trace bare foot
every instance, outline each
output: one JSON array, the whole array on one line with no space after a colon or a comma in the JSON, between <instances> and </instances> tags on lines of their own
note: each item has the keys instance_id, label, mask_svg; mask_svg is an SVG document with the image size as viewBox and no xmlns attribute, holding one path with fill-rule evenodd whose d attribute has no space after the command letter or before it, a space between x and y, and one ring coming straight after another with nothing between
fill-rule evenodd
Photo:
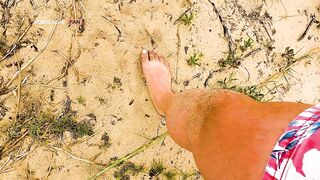
<instances>
[{"instance_id":1,"label":"bare foot","mask_svg":"<svg viewBox=\"0 0 320 180\"><path fill-rule=\"evenodd\" d=\"M149 92L152 100L155 106L157 111L162 115L165 115L169 105L171 102L171 97L173 94L171 90L171 78L168 64L167 63L162 56L157 53L154 51L150 51L143 49L141 53L141 57L143 73L146 79Z\"/></svg>"}]
</instances>

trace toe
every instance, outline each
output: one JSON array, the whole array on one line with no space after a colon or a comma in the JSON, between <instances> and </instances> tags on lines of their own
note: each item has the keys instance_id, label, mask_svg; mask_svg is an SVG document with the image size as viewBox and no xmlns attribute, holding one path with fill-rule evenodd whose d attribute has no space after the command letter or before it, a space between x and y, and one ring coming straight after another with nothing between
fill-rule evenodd
<instances>
[{"instance_id":1,"label":"toe","mask_svg":"<svg viewBox=\"0 0 320 180\"><path fill-rule=\"evenodd\" d=\"M160 56L156 51L155 54L155 60L160 61Z\"/></svg>"},{"instance_id":2,"label":"toe","mask_svg":"<svg viewBox=\"0 0 320 180\"><path fill-rule=\"evenodd\" d=\"M149 61L148 52L148 50L144 49L141 51L140 57L143 64L144 63L148 61Z\"/></svg>"},{"instance_id":3,"label":"toe","mask_svg":"<svg viewBox=\"0 0 320 180\"><path fill-rule=\"evenodd\" d=\"M149 51L149 55L150 61L154 61L157 60L156 57L156 53L153 49L153 51Z\"/></svg>"},{"instance_id":4,"label":"toe","mask_svg":"<svg viewBox=\"0 0 320 180\"><path fill-rule=\"evenodd\" d=\"M160 61L165 64L165 61L163 56L161 55L159 55L159 61Z\"/></svg>"},{"instance_id":5,"label":"toe","mask_svg":"<svg viewBox=\"0 0 320 180\"><path fill-rule=\"evenodd\" d=\"M169 64L168 63L161 54L159 57L159 60L169 68Z\"/></svg>"}]
</instances>

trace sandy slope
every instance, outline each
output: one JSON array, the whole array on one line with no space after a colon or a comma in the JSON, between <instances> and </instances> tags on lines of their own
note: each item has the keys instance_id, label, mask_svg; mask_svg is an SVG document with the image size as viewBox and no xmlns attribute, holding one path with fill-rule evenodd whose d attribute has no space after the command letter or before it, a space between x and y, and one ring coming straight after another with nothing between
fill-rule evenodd
<instances>
[{"instance_id":1,"label":"sandy slope","mask_svg":"<svg viewBox=\"0 0 320 180\"><path fill-rule=\"evenodd\" d=\"M92 137L75 142L66 133L65 137L48 145L38 146L34 145L26 158L6 168L13 168L10 172L0 174L0 179L45 179L85 179L98 172L101 167L74 159L60 151L55 152L47 146L58 146L78 157L90 160L94 158L94 162L107 164L114 157L121 157L148 141L144 137L151 138L166 131L165 127L161 124L161 118L153 107L143 80L138 56L141 48L155 49L161 52L169 61L173 78L173 88L176 92L193 88L203 88L210 71L219 69L218 61L227 57L228 44L224 36L221 24L210 3L203 0L189 2L181 0L177 1L162 0L126 1L90 1L82 0L83 7L78 6L83 15L85 22L83 33L77 32L77 25L68 26L68 22L74 15L70 1L59 1L64 12L62 24L58 25L48 46L32 65L32 71L23 73L22 79L27 76L29 84L22 88L22 94L28 94L25 101L38 99L47 107L59 108L68 95L73 102L71 107L78 112L76 117L80 121L86 119L88 113L94 113L97 118L94 128L96 134ZM218 88L216 81L227 77L232 73L236 73L237 80L236 84L249 85L257 85L278 70L283 64L284 58L280 55L290 46L300 56L319 45L319 28L312 26L304 40L296 41L305 29L310 20L310 14L315 14L320 21L319 3L317 0L295 1L288 0L258 1L245 1L221 0L214 3L228 26L237 48L250 36L253 40L253 46L246 53L261 47L258 52L243 59L240 68L226 68L220 72L213 73L213 77L208 80L208 88ZM316 55L292 65L295 78L289 76L287 83L282 77L274 83L282 85L270 96L273 100L300 101L310 103L319 102L319 62ZM41 0L34 0L34 7L27 1L21 1L11 8L12 17L7 32L6 44L11 45L27 26L27 19L46 20L54 20L60 16L55 1L51 0L46 4ZM132 162L149 166L153 159L162 160L168 169L174 169L191 172L197 170L191 154L177 146L168 136L163 142L134 157ZM21 60L25 63L37 54L32 44L40 49L45 43L54 25L34 23L23 39L30 41L13 56L0 63L0 75L7 79L12 76L17 69L12 63ZM15 110L16 97L10 93L1 97L9 96L5 101L5 105L9 110L0 123L1 130L5 131ZM196 16L191 26L186 26L181 23L173 23L189 6ZM57 51L63 54L72 60L76 59L67 76L59 80L55 79L61 72L66 61ZM191 54L201 52L205 55L201 60L201 66L190 66L186 61ZM112 144L110 148L104 149L99 148L103 132L108 132ZM266 47L270 40L274 40L272 53ZM76 100L82 96L86 102L81 104ZM112 179L112 171L103 176ZM0 137L0 143L5 141L4 132ZM6 156L0 161L1 165L7 160ZM26 139L24 147L31 141ZM17 26L24 21L22 28ZM147 175L140 175L148 179ZM54 98L50 100L52 93Z\"/></svg>"}]
</instances>

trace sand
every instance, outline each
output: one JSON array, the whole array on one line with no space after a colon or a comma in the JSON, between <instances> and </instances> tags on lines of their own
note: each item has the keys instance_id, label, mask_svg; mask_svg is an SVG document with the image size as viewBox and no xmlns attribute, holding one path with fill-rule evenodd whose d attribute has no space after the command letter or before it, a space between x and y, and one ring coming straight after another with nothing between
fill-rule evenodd
<instances>
[{"instance_id":1,"label":"sand","mask_svg":"<svg viewBox=\"0 0 320 180\"><path fill-rule=\"evenodd\" d=\"M67 131L61 139L51 139L49 143L34 143L31 138L26 138L20 145L22 149L0 159L0 167L5 164L0 173L0 179L88 179L105 167L97 164L109 164L112 158L124 156L146 143L152 138L167 131L161 121L162 117L155 111L148 93L141 71L139 55L142 48L155 49L163 54L169 63L173 81L172 87L175 92L196 88L205 88L210 89L219 88L217 81L229 77L233 72L237 80L233 84L244 86L261 84L269 77L280 72L287 62L284 54L286 47L292 48L296 58L309 54L309 56L291 64L291 75L280 76L261 88L264 93L271 89L266 98L275 101L285 101L302 102L314 104L320 101L319 89L320 85L318 55L309 51L319 47L320 28L313 24L304 39L297 41L310 22L312 13L320 20L320 5L318 0L293 1L289 0L244 1L229 0L213 2L230 34L237 55L242 60L238 67L228 67L221 69L218 62L228 56L228 44L221 23L211 3L205 0L175 1L164 0L112 1L89 1L85 0L71 1L58 1L60 8L54 0L9 1L11 17L6 27L1 26L1 33L6 29L6 36L0 37L1 57L5 56L10 47L29 25L29 19L35 21L20 42L13 55L0 62L0 75L6 83L20 67L15 62L23 62L22 67L40 52L45 43L49 44L11 85L9 91L0 96L3 105L0 110L6 113L0 115L0 145L6 141L6 130L11 123L16 111L17 100L20 96L22 112L24 105L31 102L41 102L44 108L59 109L68 96L72 101L72 110L77 111L76 118L79 122L89 119L88 114L93 113L96 117L94 124L94 135L74 140ZM132 179L149 179L148 170L153 160L162 161L166 169L178 172L177 179L182 179L181 172L194 173L197 169L191 154L174 143L169 136L162 141L133 157L130 161L145 166L147 170L136 176L130 175ZM190 26L175 21L190 7L195 16ZM186 60L195 53L203 53L200 65L190 66ZM108 148L101 148L101 137L106 131L110 137L112 145ZM113 174L114 168L98 177L102 179L114 179ZM253 43L243 53L240 48L250 37ZM69 60L72 65L66 74L63 68ZM189 179L202 179L196 172ZM19 92L16 88L21 80L24 84ZM60 16L62 10L63 15L53 32L56 21ZM3 21L8 11L1 11ZM84 24L80 21L71 21L75 19L84 19ZM16 156L27 152L19 160ZM14 162L5 163L9 159L18 160ZM95 162L88 163L78 158ZM158 179L166 179L162 174ZM54 33L50 40L50 32ZM57 147L64 151L52 148Z\"/></svg>"}]
</instances>

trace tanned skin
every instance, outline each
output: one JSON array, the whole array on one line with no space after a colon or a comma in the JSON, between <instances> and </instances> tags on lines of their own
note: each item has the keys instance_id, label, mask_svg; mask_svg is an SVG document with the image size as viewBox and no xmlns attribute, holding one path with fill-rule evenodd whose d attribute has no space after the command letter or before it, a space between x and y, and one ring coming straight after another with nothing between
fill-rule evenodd
<instances>
[{"instance_id":1,"label":"tanned skin","mask_svg":"<svg viewBox=\"0 0 320 180\"><path fill-rule=\"evenodd\" d=\"M161 55L154 51L142 50L141 54L142 70L147 82L149 93L158 112L166 117L168 131L173 140L182 147L192 152L196 163L203 177L208 180L214 179L225 180L257 180L261 179L272 150L277 141L292 120L298 115L306 109L312 106L308 104L284 102L278 102L264 103L258 102L247 96L232 91L224 90L191 90L181 93L173 93L171 89L171 78L168 64Z\"/></svg>"}]
</instances>

